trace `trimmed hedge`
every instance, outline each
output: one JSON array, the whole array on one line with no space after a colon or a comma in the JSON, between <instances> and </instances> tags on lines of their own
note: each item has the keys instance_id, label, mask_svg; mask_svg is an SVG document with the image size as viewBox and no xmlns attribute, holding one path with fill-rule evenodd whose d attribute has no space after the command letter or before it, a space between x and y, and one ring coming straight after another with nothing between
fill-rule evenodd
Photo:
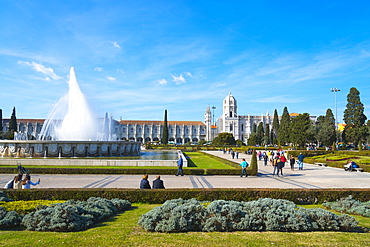
<instances>
[{"instance_id":1,"label":"trimmed hedge","mask_svg":"<svg viewBox=\"0 0 370 247\"><path fill-rule=\"evenodd\" d=\"M293 202L297 204L313 204L334 201L351 195L357 200L365 202L370 200L370 189L259 189L255 188L251 189L167 189L163 190L117 189L109 189L85 188L83 189L42 189L20 190L3 190L8 197L15 200L68 200L72 199L79 200L86 200L91 197L98 197L110 199L117 198L128 200L133 203L163 203L167 200L180 198L187 199L195 198L201 201L227 200L242 201L247 201L256 200L260 198L264 198L285 199Z\"/></svg>"},{"instance_id":2,"label":"trimmed hedge","mask_svg":"<svg viewBox=\"0 0 370 247\"><path fill-rule=\"evenodd\" d=\"M120 168L57 168L37 168L27 167L31 174L118 174L122 175L123 174L140 175L144 174L153 175L172 175L176 174L177 168L164 168L156 169L144 168L140 169ZM192 169L184 168L183 170L185 175L236 175L240 174L240 170L236 169ZM18 172L17 168L0 167L0 173L7 174L17 174Z\"/></svg>"}]
</instances>

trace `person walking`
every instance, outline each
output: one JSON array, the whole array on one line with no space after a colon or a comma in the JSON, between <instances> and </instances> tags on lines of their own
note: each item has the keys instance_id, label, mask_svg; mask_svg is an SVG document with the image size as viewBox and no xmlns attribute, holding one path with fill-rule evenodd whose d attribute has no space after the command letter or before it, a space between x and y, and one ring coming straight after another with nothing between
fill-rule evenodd
<instances>
[{"instance_id":1,"label":"person walking","mask_svg":"<svg viewBox=\"0 0 370 247\"><path fill-rule=\"evenodd\" d=\"M291 170L294 171L295 160L294 156L291 156L290 161L289 159L290 162Z\"/></svg>"},{"instance_id":2,"label":"person walking","mask_svg":"<svg viewBox=\"0 0 370 247\"><path fill-rule=\"evenodd\" d=\"M151 187L148 180L148 176L146 173L144 176L143 174L142 180L140 182L140 189L151 189Z\"/></svg>"},{"instance_id":3,"label":"person walking","mask_svg":"<svg viewBox=\"0 0 370 247\"><path fill-rule=\"evenodd\" d=\"M243 157L242 162L239 166L243 167L242 168L242 172L240 176L241 177L243 177L244 174L247 178L248 176L247 171L246 171L248 166L250 165L246 162L245 157L244 159Z\"/></svg>"},{"instance_id":4,"label":"person walking","mask_svg":"<svg viewBox=\"0 0 370 247\"><path fill-rule=\"evenodd\" d=\"M181 155L180 157L177 164L178 170L176 174L176 176L180 175L181 173L181 176L184 176L183 167L183 160Z\"/></svg>"},{"instance_id":5,"label":"person walking","mask_svg":"<svg viewBox=\"0 0 370 247\"><path fill-rule=\"evenodd\" d=\"M236 151L235 154L236 159L238 159L239 153L240 152Z\"/></svg>"},{"instance_id":6,"label":"person walking","mask_svg":"<svg viewBox=\"0 0 370 247\"><path fill-rule=\"evenodd\" d=\"M232 159L234 159L235 153L232 149L231 151L231 155Z\"/></svg>"},{"instance_id":7,"label":"person walking","mask_svg":"<svg viewBox=\"0 0 370 247\"><path fill-rule=\"evenodd\" d=\"M164 184L162 179L161 181L159 174L154 181L153 179L153 187L151 188L156 189L165 189Z\"/></svg>"},{"instance_id":8,"label":"person walking","mask_svg":"<svg viewBox=\"0 0 370 247\"><path fill-rule=\"evenodd\" d=\"M267 166L268 156L265 151L263 155L264 165Z\"/></svg>"},{"instance_id":9,"label":"person walking","mask_svg":"<svg viewBox=\"0 0 370 247\"><path fill-rule=\"evenodd\" d=\"M280 158L280 162L277 162L277 176L279 176L279 170L282 177L283 175L283 169L285 165L286 159L284 155L281 155Z\"/></svg>"},{"instance_id":10,"label":"person walking","mask_svg":"<svg viewBox=\"0 0 370 247\"><path fill-rule=\"evenodd\" d=\"M297 165L298 163L298 168L299 170L303 170L303 161L305 157L301 152L299 156L298 154L297 160L298 159Z\"/></svg>"},{"instance_id":11,"label":"person walking","mask_svg":"<svg viewBox=\"0 0 370 247\"><path fill-rule=\"evenodd\" d=\"M21 182L22 188L23 189L30 189L32 184L34 186L35 186L39 184L40 182L40 177L38 181L39 182L33 183L31 180L31 178L29 174L26 174L25 179Z\"/></svg>"},{"instance_id":12,"label":"person walking","mask_svg":"<svg viewBox=\"0 0 370 247\"><path fill-rule=\"evenodd\" d=\"M273 171L272 175L277 175L278 169L278 164L280 161L279 155L278 157L277 154L274 158L272 163L273 167Z\"/></svg>"}]
</instances>

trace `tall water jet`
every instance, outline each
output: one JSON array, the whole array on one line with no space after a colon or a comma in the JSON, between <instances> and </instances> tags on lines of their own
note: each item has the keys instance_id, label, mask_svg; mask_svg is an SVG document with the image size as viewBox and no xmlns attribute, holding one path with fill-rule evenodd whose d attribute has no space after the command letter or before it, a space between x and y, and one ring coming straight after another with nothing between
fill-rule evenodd
<instances>
[{"instance_id":1,"label":"tall water jet","mask_svg":"<svg viewBox=\"0 0 370 247\"><path fill-rule=\"evenodd\" d=\"M73 67L71 67L69 81L68 80L69 89L68 93L61 98L53 107L49 115L45 121L39 137L40 140L72 140L76 141L89 140L98 140L98 128L97 119L92 112L84 95L81 91L77 81L75 71Z\"/></svg>"}]
</instances>

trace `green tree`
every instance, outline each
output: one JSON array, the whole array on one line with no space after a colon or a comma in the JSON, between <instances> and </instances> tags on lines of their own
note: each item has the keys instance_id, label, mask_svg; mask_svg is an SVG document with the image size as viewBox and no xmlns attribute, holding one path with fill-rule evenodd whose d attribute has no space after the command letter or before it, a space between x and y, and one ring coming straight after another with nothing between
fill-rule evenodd
<instances>
[{"instance_id":1,"label":"green tree","mask_svg":"<svg viewBox=\"0 0 370 247\"><path fill-rule=\"evenodd\" d=\"M256 136L257 144L262 145L263 141L264 133L263 123L261 122L258 124Z\"/></svg>"},{"instance_id":2,"label":"green tree","mask_svg":"<svg viewBox=\"0 0 370 247\"><path fill-rule=\"evenodd\" d=\"M271 134L271 140L272 144L277 144L277 141L279 129L279 119L277 109L274 110L274 115L273 120Z\"/></svg>"},{"instance_id":3,"label":"green tree","mask_svg":"<svg viewBox=\"0 0 370 247\"><path fill-rule=\"evenodd\" d=\"M3 122L2 113L2 109L0 109L0 133L3 132Z\"/></svg>"},{"instance_id":4,"label":"green tree","mask_svg":"<svg viewBox=\"0 0 370 247\"><path fill-rule=\"evenodd\" d=\"M304 147L306 143L310 137L310 135L309 131L312 124L310 120L309 115L308 113L303 113L292 119L291 123L291 127L290 138L294 145L298 145L299 146Z\"/></svg>"},{"instance_id":5,"label":"green tree","mask_svg":"<svg viewBox=\"0 0 370 247\"><path fill-rule=\"evenodd\" d=\"M364 142L367 138L367 127L365 126L365 122L367 118L364 113L364 106L361 102L360 97L360 92L353 86L347 96L347 103L343 118L345 123L346 123L345 132L346 141L353 142L355 146L359 145L360 148L363 140Z\"/></svg>"},{"instance_id":6,"label":"green tree","mask_svg":"<svg viewBox=\"0 0 370 247\"><path fill-rule=\"evenodd\" d=\"M249 171L247 171L248 174L253 176L257 176L258 174L258 166L257 159L256 150L253 150L252 156L251 159L250 167Z\"/></svg>"},{"instance_id":7,"label":"green tree","mask_svg":"<svg viewBox=\"0 0 370 247\"><path fill-rule=\"evenodd\" d=\"M219 135L212 141L213 146L214 145L219 145L217 146L224 145L235 145L236 142L235 141L233 134L231 133L224 132L224 133L217 134Z\"/></svg>"},{"instance_id":8,"label":"green tree","mask_svg":"<svg viewBox=\"0 0 370 247\"><path fill-rule=\"evenodd\" d=\"M13 131L17 131L17 127L16 112L15 108L14 106L12 113L9 123L9 130L15 132Z\"/></svg>"},{"instance_id":9,"label":"green tree","mask_svg":"<svg viewBox=\"0 0 370 247\"><path fill-rule=\"evenodd\" d=\"M291 118L290 116L287 107L284 107L283 114L281 119L279 128L278 132L279 134L277 139L278 139L279 144L283 145L289 142L290 142L290 137L289 139L290 131Z\"/></svg>"},{"instance_id":10,"label":"green tree","mask_svg":"<svg viewBox=\"0 0 370 247\"><path fill-rule=\"evenodd\" d=\"M315 137L318 142L324 144L322 145L328 146L332 145L332 143L336 141L336 140L335 119L331 109L327 109L326 114L325 116L319 116L317 120Z\"/></svg>"},{"instance_id":11,"label":"green tree","mask_svg":"<svg viewBox=\"0 0 370 247\"><path fill-rule=\"evenodd\" d=\"M168 130L167 115L167 110L165 110L164 117L163 132L162 131L161 143L166 145L167 143L168 145Z\"/></svg>"},{"instance_id":12,"label":"green tree","mask_svg":"<svg viewBox=\"0 0 370 247\"><path fill-rule=\"evenodd\" d=\"M265 129L264 137L263 138L263 142L265 145L269 145L271 143L270 138L271 134L270 133L270 128L269 124L266 124Z\"/></svg>"},{"instance_id":13,"label":"green tree","mask_svg":"<svg viewBox=\"0 0 370 247\"><path fill-rule=\"evenodd\" d=\"M237 141L236 139L236 145L241 146L245 146L245 144L242 140L238 139Z\"/></svg>"}]
</instances>

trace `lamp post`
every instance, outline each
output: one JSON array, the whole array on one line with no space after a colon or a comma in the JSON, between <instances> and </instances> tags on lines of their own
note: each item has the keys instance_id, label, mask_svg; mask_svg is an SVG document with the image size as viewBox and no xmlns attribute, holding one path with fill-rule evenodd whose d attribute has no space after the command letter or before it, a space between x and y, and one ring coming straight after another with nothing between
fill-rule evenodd
<instances>
[{"instance_id":1,"label":"lamp post","mask_svg":"<svg viewBox=\"0 0 370 247\"><path fill-rule=\"evenodd\" d=\"M336 93L340 91L340 89L336 88L331 88L331 92L334 92L335 98L335 114L336 114L335 118L335 122L336 126L335 125L336 130L338 129L337 114L337 106Z\"/></svg>"},{"instance_id":2,"label":"lamp post","mask_svg":"<svg viewBox=\"0 0 370 247\"><path fill-rule=\"evenodd\" d=\"M213 115L212 116L213 122L212 120L213 125L215 125L214 112L214 110L217 108L214 106L212 106ZM211 125L211 131L212 141L214 138L214 130Z\"/></svg>"},{"instance_id":3,"label":"lamp post","mask_svg":"<svg viewBox=\"0 0 370 247\"><path fill-rule=\"evenodd\" d=\"M337 104L336 93L340 91L340 89L336 88L331 88L331 92L334 92L335 98L335 128L336 132L339 132L338 131L338 123L337 118L338 120L337 115ZM338 142L338 133L337 133L336 134L337 136L336 141L336 145Z\"/></svg>"}]
</instances>

